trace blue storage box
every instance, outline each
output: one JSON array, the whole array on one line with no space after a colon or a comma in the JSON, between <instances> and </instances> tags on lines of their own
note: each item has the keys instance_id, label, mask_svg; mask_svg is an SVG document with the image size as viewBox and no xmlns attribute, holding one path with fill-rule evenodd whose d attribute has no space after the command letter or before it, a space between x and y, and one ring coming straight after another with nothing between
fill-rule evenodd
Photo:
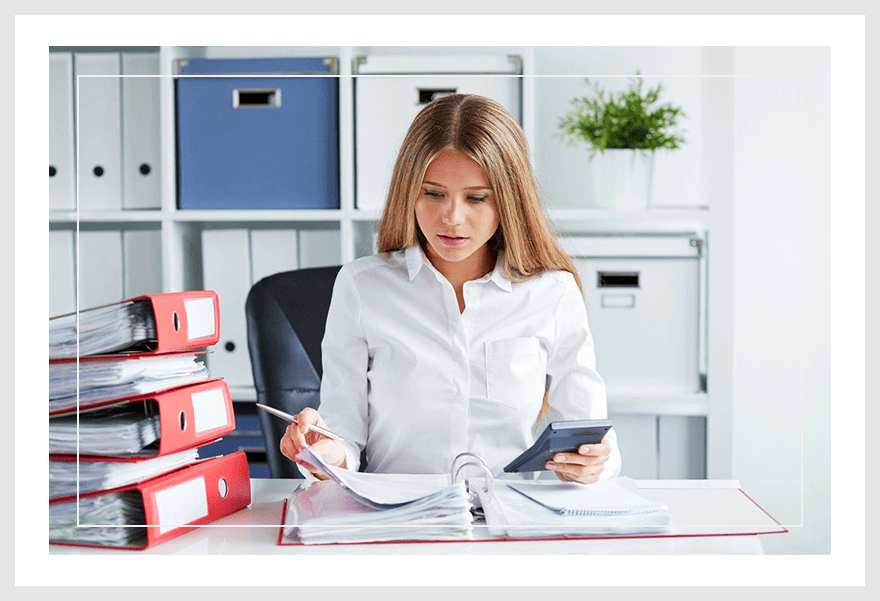
<instances>
[{"instance_id":1,"label":"blue storage box","mask_svg":"<svg viewBox=\"0 0 880 601\"><path fill-rule=\"evenodd\" d=\"M182 209L339 209L338 124L337 58L267 58L263 59L190 59L177 61L175 68L177 135L178 205Z\"/></svg>"}]
</instances>

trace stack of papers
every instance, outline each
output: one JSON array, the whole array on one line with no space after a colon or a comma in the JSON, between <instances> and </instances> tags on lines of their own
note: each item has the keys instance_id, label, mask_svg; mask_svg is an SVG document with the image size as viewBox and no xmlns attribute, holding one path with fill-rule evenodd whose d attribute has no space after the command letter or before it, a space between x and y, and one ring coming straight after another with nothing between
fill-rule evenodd
<instances>
[{"instance_id":1,"label":"stack of papers","mask_svg":"<svg viewBox=\"0 0 880 601\"><path fill-rule=\"evenodd\" d=\"M195 448L164 456L135 461L103 461L49 460L49 498L53 499L76 495L78 490L80 495L101 490L108 490L142 481L196 461L199 449Z\"/></svg>"},{"instance_id":2,"label":"stack of papers","mask_svg":"<svg viewBox=\"0 0 880 601\"><path fill-rule=\"evenodd\" d=\"M60 454L112 455L135 454L143 453L160 438L160 418L158 414L150 415L146 413L146 403L127 403L122 406L118 406L81 413L80 415L68 415L56 417L49 420L49 454Z\"/></svg>"},{"instance_id":3,"label":"stack of papers","mask_svg":"<svg viewBox=\"0 0 880 601\"><path fill-rule=\"evenodd\" d=\"M49 320L49 360L116 352L144 345L157 339L155 320L151 303L147 299L139 301L132 301L93 308L76 313L62 315ZM77 316L80 323L77 329Z\"/></svg>"},{"instance_id":4,"label":"stack of papers","mask_svg":"<svg viewBox=\"0 0 880 601\"><path fill-rule=\"evenodd\" d=\"M651 501L637 494L635 485L627 478L615 478L588 485L562 482L515 482L496 480L493 489L493 497L481 498L490 533L494 536L509 536L517 538L533 538L641 534L658 534L671 531L671 518L666 506Z\"/></svg>"},{"instance_id":5,"label":"stack of papers","mask_svg":"<svg viewBox=\"0 0 880 601\"><path fill-rule=\"evenodd\" d=\"M51 363L49 367L50 374L49 391L49 412L72 408L77 405L77 386L79 390L79 404L86 404L104 400L124 398L166 389L208 379L210 374L204 363L197 360L197 354L161 355L135 357L125 357L77 362Z\"/></svg>"},{"instance_id":6,"label":"stack of papers","mask_svg":"<svg viewBox=\"0 0 880 601\"><path fill-rule=\"evenodd\" d=\"M328 465L307 446L300 455L302 459L322 470L331 479L312 483L305 488L295 491L288 504L283 535L284 540L310 544L419 540L452 540L472 538L472 518L467 490L463 481L450 486L447 475L415 475L358 473Z\"/></svg>"},{"instance_id":7,"label":"stack of papers","mask_svg":"<svg viewBox=\"0 0 880 601\"><path fill-rule=\"evenodd\" d=\"M49 505L49 539L55 542L75 542L79 544L119 547L136 545L146 537L146 520L143 501L140 494L134 490L78 499ZM77 527L77 513L79 517L79 523L81 527Z\"/></svg>"}]
</instances>

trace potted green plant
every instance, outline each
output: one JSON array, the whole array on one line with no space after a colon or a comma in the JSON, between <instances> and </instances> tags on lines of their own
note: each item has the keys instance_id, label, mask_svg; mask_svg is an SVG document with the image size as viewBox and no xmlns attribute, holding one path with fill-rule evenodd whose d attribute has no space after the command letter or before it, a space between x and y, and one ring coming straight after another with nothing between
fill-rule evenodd
<instances>
[{"instance_id":1,"label":"potted green plant","mask_svg":"<svg viewBox=\"0 0 880 601\"><path fill-rule=\"evenodd\" d=\"M571 110L560 119L561 137L571 144L583 142L588 145L595 191L593 197L594 205L601 208L644 209L649 205L654 153L657 149L676 149L686 142L678 121L686 116L681 108L668 103L658 104L663 84L644 90L644 82L638 71L626 90L614 94L603 89L595 82L585 77L585 82L594 94L573 99Z\"/></svg>"}]
</instances>

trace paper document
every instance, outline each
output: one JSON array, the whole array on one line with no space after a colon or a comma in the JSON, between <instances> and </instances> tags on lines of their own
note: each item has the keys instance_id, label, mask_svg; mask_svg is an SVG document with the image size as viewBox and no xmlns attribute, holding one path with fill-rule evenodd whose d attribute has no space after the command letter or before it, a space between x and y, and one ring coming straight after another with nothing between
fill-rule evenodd
<instances>
[{"instance_id":1,"label":"paper document","mask_svg":"<svg viewBox=\"0 0 880 601\"><path fill-rule=\"evenodd\" d=\"M58 363L50 363L49 402L50 411L68 409L77 405L77 387L79 387L79 404L86 404L104 400L119 399L149 393L208 379L209 375L207 367L193 354L178 355L159 355L130 358L123 356L117 359Z\"/></svg>"},{"instance_id":2,"label":"paper document","mask_svg":"<svg viewBox=\"0 0 880 601\"><path fill-rule=\"evenodd\" d=\"M79 356L85 356L110 353L132 348L142 343L156 340L157 336L155 320L151 303L147 300L118 303L85 310L75 313L54 317L49 320L49 360L76 357L78 352ZM79 325L77 329L77 317L79 317Z\"/></svg>"},{"instance_id":3,"label":"paper document","mask_svg":"<svg viewBox=\"0 0 880 601\"><path fill-rule=\"evenodd\" d=\"M298 457L315 467L319 468L332 480L336 482L364 505L377 509L386 509L413 502L442 491L449 487L448 475L442 474L394 474L392 484L386 479L379 478L374 474L367 474L333 466L327 463L307 444Z\"/></svg>"},{"instance_id":4,"label":"paper document","mask_svg":"<svg viewBox=\"0 0 880 601\"><path fill-rule=\"evenodd\" d=\"M289 500L283 535L285 540L308 544L370 542L404 540L437 540L468 539L472 537L472 517L467 489L463 482L450 485L446 474L381 474L353 472L326 464L308 445L298 456L321 470L331 479L312 483L295 491Z\"/></svg>"},{"instance_id":5,"label":"paper document","mask_svg":"<svg viewBox=\"0 0 880 601\"><path fill-rule=\"evenodd\" d=\"M49 493L50 499L76 495L78 481L80 495L95 491L112 489L142 481L196 461L198 457L198 448L169 455L131 462L101 461L49 460Z\"/></svg>"},{"instance_id":6,"label":"paper document","mask_svg":"<svg viewBox=\"0 0 880 601\"><path fill-rule=\"evenodd\" d=\"M115 547L121 547L133 545L146 538L146 520L142 497L137 491L126 491L93 497L81 498L78 503L74 500L49 505L49 540L59 542L68 542ZM79 516L79 524L86 527L77 527L77 512Z\"/></svg>"},{"instance_id":7,"label":"paper document","mask_svg":"<svg viewBox=\"0 0 880 601\"><path fill-rule=\"evenodd\" d=\"M68 415L56 417L49 420L49 454L73 454L78 453L88 455L116 455L140 453L160 439L160 418L158 414L148 415L144 403L135 403L117 407L96 410L78 415Z\"/></svg>"},{"instance_id":8,"label":"paper document","mask_svg":"<svg viewBox=\"0 0 880 601\"><path fill-rule=\"evenodd\" d=\"M665 510L666 508L627 490L614 480L603 480L589 485L561 482L549 484L519 483L507 483L508 487L529 499L557 513L564 515L582 515L609 516L652 512Z\"/></svg>"},{"instance_id":9,"label":"paper document","mask_svg":"<svg viewBox=\"0 0 880 601\"><path fill-rule=\"evenodd\" d=\"M590 485L556 482L536 483L512 483L496 480L491 493L480 496L490 534L494 536L509 536L517 538L541 538L565 536L585 536L647 534L659 534L671 531L671 518L665 506L642 499L634 499L632 495L636 495L613 480L609 480ZM588 490L596 484L600 485L593 494Z\"/></svg>"}]
</instances>

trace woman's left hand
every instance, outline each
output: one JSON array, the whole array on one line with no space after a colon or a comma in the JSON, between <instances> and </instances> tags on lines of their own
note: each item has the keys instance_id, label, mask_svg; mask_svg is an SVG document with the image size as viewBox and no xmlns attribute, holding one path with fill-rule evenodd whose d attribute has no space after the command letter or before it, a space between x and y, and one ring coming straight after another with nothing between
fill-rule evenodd
<instances>
[{"instance_id":1,"label":"woman's left hand","mask_svg":"<svg viewBox=\"0 0 880 601\"><path fill-rule=\"evenodd\" d=\"M577 482L587 484L596 482L604 469L611 453L611 446L605 437L599 444L580 445L577 452L556 453L551 461L546 464L547 469L554 471L560 480Z\"/></svg>"}]
</instances>

